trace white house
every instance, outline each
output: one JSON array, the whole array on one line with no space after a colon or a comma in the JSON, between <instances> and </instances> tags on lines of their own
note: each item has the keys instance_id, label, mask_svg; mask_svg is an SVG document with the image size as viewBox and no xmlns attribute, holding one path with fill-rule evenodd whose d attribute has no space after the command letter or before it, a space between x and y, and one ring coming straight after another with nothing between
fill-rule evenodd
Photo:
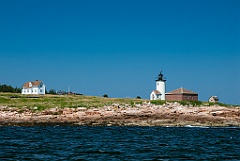
<instances>
[{"instance_id":1,"label":"white house","mask_svg":"<svg viewBox=\"0 0 240 161\"><path fill-rule=\"evenodd\" d=\"M161 71L157 78L156 83L156 90L153 90L150 95L150 100L165 100L165 87L166 89L165 83L166 79L162 77L164 76L163 75Z\"/></svg>"},{"instance_id":2,"label":"white house","mask_svg":"<svg viewBox=\"0 0 240 161\"><path fill-rule=\"evenodd\" d=\"M210 102L217 103L219 100L220 99L216 96L211 96L208 101Z\"/></svg>"},{"instance_id":3,"label":"white house","mask_svg":"<svg viewBox=\"0 0 240 161\"><path fill-rule=\"evenodd\" d=\"M160 91L156 90L153 90L150 95L150 100L160 100L161 99L161 95L162 95Z\"/></svg>"},{"instance_id":4,"label":"white house","mask_svg":"<svg viewBox=\"0 0 240 161\"><path fill-rule=\"evenodd\" d=\"M46 88L44 83L42 82L44 81L35 80L37 81L31 82L26 82L22 87L22 94L45 94L45 90Z\"/></svg>"}]
</instances>

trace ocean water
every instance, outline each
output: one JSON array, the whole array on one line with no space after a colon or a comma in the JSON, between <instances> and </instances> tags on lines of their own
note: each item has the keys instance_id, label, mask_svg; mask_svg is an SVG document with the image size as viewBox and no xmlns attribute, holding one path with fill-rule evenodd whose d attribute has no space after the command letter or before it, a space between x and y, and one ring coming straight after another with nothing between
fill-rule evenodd
<instances>
[{"instance_id":1,"label":"ocean water","mask_svg":"<svg viewBox=\"0 0 240 161\"><path fill-rule=\"evenodd\" d=\"M71 160L144 160L148 161L155 160L224 160L240 160L240 128L211 128L189 127L130 127L112 126L108 127L100 126L95 127L91 126L38 126L26 127L2 126L0 129L0 160Z\"/></svg>"}]
</instances>

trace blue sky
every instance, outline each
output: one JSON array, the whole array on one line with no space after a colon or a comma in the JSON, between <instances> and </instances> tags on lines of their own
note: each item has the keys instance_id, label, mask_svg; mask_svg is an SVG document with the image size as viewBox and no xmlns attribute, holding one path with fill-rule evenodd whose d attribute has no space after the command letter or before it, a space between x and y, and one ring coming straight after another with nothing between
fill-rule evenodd
<instances>
[{"instance_id":1,"label":"blue sky","mask_svg":"<svg viewBox=\"0 0 240 161\"><path fill-rule=\"evenodd\" d=\"M7 84L20 87L25 81L43 80L48 89L65 90L70 86L71 91L96 96L106 93L111 97L136 97L149 98L149 94L155 87L155 78L162 69L167 81L167 92L182 87L199 93L199 99L204 102L212 95L217 95L223 103L240 104L240 2L236 0L117 0L50 0L1 0L0 5L0 84Z\"/></svg>"}]
</instances>

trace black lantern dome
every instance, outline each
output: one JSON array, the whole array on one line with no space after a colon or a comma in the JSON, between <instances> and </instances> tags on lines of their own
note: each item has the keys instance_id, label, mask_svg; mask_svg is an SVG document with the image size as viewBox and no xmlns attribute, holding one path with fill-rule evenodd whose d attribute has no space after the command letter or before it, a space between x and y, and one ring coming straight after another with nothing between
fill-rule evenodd
<instances>
[{"instance_id":1,"label":"black lantern dome","mask_svg":"<svg viewBox=\"0 0 240 161\"><path fill-rule=\"evenodd\" d=\"M162 70L156 79L156 81L161 81L165 82L166 80L167 79L163 77Z\"/></svg>"}]
</instances>

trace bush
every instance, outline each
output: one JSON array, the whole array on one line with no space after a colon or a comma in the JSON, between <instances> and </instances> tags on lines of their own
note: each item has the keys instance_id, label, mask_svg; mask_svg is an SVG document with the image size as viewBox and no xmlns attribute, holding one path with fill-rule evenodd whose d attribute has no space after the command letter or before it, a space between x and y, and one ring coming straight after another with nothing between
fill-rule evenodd
<instances>
[{"instance_id":1,"label":"bush","mask_svg":"<svg viewBox=\"0 0 240 161\"><path fill-rule=\"evenodd\" d=\"M108 98L108 95L106 94L104 94L103 97Z\"/></svg>"},{"instance_id":2,"label":"bush","mask_svg":"<svg viewBox=\"0 0 240 161\"><path fill-rule=\"evenodd\" d=\"M188 105L186 106L192 105L193 107L197 106L201 106L203 103L200 101L179 101L180 104L184 106Z\"/></svg>"},{"instance_id":3,"label":"bush","mask_svg":"<svg viewBox=\"0 0 240 161\"><path fill-rule=\"evenodd\" d=\"M166 103L166 101L160 100L151 100L150 103L157 105L162 105Z\"/></svg>"},{"instance_id":4,"label":"bush","mask_svg":"<svg viewBox=\"0 0 240 161\"><path fill-rule=\"evenodd\" d=\"M141 99L141 97L139 96L137 96L136 99Z\"/></svg>"}]
</instances>

